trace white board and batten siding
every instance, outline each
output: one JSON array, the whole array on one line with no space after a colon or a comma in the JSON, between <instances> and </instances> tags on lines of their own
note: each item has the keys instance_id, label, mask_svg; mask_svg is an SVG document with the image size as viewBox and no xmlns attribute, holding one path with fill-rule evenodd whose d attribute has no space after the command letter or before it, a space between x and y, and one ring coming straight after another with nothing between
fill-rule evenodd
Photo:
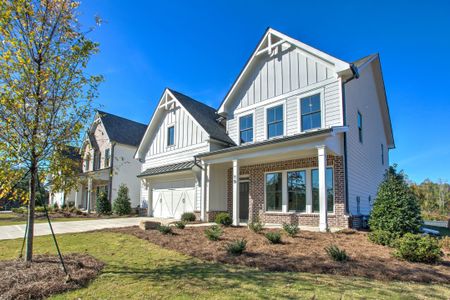
<instances>
[{"instance_id":1,"label":"white board and batten siding","mask_svg":"<svg viewBox=\"0 0 450 300\"><path fill-rule=\"evenodd\" d=\"M347 122L349 129L347 136L348 190L349 211L353 214L368 214L375 199L378 187L383 178L385 170L389 165L389 160L387 146L387 140L382 118L382 112L379 99L384 91L377 90L376 81L374 74L373 65L369 65L361 71L359 79L353 80L346 85L345 96L346 94L346 104ZM363 133L363 143L359 141L357 120L358 111L362 114ZM382 162L382 143L384 151L384 165ZM360 200L358 213L358 209L357 196ZM372 200L369 204L369 196Z\"/></svg>"},{"instance_id":2,"label":"white board and batten siding","mask_svg":"<svg viewBox=\"0 0 450 300\"><path fill-rule=\"evenodd\" d=\"M227 130L230 137L238 144L238 118L253 112L254 124L254 141L262 141L266 139L265 124L266 106L276 103L284 104L285 114L285 135L292 135L300 132L299 119L299 98L318 92L322 97L322 111L323 115L322 124L324 128L343 125L341 92L340 91L340 81L330 64L303 52L299 48L291 47L283 50L280 45L272 56L264 55L256 61L253 68L249 69L249 73L240 84L235 94L227 106L228 117L227 124Z\"/></svg>"}]
</instances>

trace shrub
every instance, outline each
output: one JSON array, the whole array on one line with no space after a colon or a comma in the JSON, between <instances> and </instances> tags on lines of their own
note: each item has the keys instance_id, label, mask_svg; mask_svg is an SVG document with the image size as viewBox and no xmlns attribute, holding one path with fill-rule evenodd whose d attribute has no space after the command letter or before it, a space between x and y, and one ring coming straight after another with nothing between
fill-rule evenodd
<instances>
[{"instance_id":1,"label":"shrub","mask_svg":"<svg viewBox=\"0 0 450 300\"><path fill-rule=\"evenodd\" d=\"M35 208L35 212L37 212L41 213L45 212L45 208L42 206L36 206Z\"/></svg>"},{"instance_id":2,"label":"shrub","mask_svg":"<svg viewBox=\"0 0 450 300\"><path fill-rule=\"evenodd\" d=\"M397 233L393 233L386 231L380 230L377 230L370 232L368 236L370 241L371 241L376 244L382 245L384 246L395 247L398 237L399 239L399 234Z\"/></svg>"},{"instance_id":3,"label":"shrub","mask_svg":"<svg viewBox=\"0 0 450 300\"><path fill-rule=\"evenodd\" d=\"M67 204L65 203L64 202L61 206L61 209L65 210L67 208Z\"/></svg>"},{"instance_id":4,"label":"shrub","mask_svg":"<svg viewBox=\"0 0 450 300\"><path fill-rule=\"evenodd\" d=\"M186 224L186 223L182 221L179 221L175 222L175 227L179 229L184 229Z\"/></svg>"},{"instance_id":5,"label":"shrub","mask_svg":"<svg viewBox=\"0 0 450 300\"><path fill-rule=\"evenodd\" d=\"M221 228L219 226L215 225L212 226L204 230L205 235L208 239L212 241L216 241L219 240L223 232Z\"/></svg>"},{"instance_id":6,"label":"shrub","mask_svg":"<svg viewBox=\"0 0 450 300\"><path fill-rule=\"evenodd\" d=\"M219 224L226 226L230 226L232 224L232 220L229 214L225 212L224 212L217 214L217 216L215 217L215 221L218 225Z\"/></svg>"},{"instance_id":7,"label":"shrub","mask_svg":"<svg viewBox=\"0 0 450 300\"><path fill-rule=\"evenodd\" d=\"M111 212L111 205L107 197L106 193L102 192L100 192L97 197L96 202L96 212L99 214L110 214Z\"/></svg>"},{"instance_id":8,"label":"shrub","mask_svg":"<svg viewBox=\"0 0 450 300\"><path fill-rule=\"evenodd\" d=\"M283 223L283 230L289 235L287 236L294 237L299 231L299 229L297 224L291 224Z\"/></svg>"},{"instance_id":9,"label":"shrub","mask_svg":"<svg viewBox=\"0 0 450 300\"><path fill-rule=\"evenodd\" d=\"M170 234L174 233L172 232L172 228L170 226L164 225L159 225L157 228L159 232L165 235Z\"/></svg>"},{"instance_id":10,"label":"shrub","mask_svg":"<svg viewBox=\"0 0 450 300\"><path fill-rule=\"evenodd\" d=\"M260 218L254 218L251 223L248 224L248 228L254 232L256 233L260 233L263 229L264 225L259 219Z\"/></svg>"},{"instance_id":11,"label":"shrub","mask_svg":"<svg viewBox=\"0 0 450 300\"><path fill-rule=\"evenodd\" d=\"M73 201L69 201L68 204L69 209L70 208L75 207L75 202Z\"/></svg>"},{"instance_id":12,"label":"shrub","mask_svg":"<svg viewBox=\"0 0 450 300\"><path fill-rule=\"evenodd\" d=\"M58 203L55 202L52 207L53 207L53 210L59 210L59 206Z\"/></svg>"},{"instance_id":13,"label":"shrub","mask_svg":"<svg viewBox=\"0 0 450 300\"><path fill-rule=\"evenodd\" d=\"M12 212L19 214L26 214L27 212L27 208L22 206L22 207L14 208L10 209L12 210Z\"/></svg>"},{"instance_id":14,"label":"shrub","mask_svg":"<svg viewBox=\"0 0 450 300\"><path fill-rule=\"evenodd\" d=\"M441 247L447 250L450 250L450 237L448 236L446 236L442 238L441 243Z\"/></svg>"},{"instance_id":15,"label":"shrub","mask_svg":"<svg viewBox=\"0 0 450 300\"><path fill-rule=\"evenodd\" d=\"M128 188L125 184L121 184L118 191L118 195L113 204L113 212L118 215L129 215L131 212L131 203L128 194L129 189Z\"/></svg>"},{"instance_id":16,"label":"shrub","mask_svg":"<svg viewBox=\"0 0 450 300\"><path fill-rule=\"evenodd\" d=\"M349 257L346 252L346 251L339 248L335 245L330 245L330 246L325 248L325 250L328 256L335 261L342 262L348 261Z\"/></svg>"},{"instance_id":17,"label":"shrub","mask_svg":"<svg viewBox=\"0 0 450 300\"><path fill-rule=\"evenodd\" d=\"M434 263L440 260L442 253L440 247L439 242L436 238L429 236L422 236L418 234L407 233L403 237L398 240L397 249L393 255L411 262Z\"/></svg>"},{"instance_id":18,"label":"shrub","mask_svg":"<svg viewBox=\"0 0 450 300\"><path fill-rule=\"evenodd\" d=\"M195 214L191 212L185 212L187 213L183 213L181 217L181 221L188 222L194 222L196 219Z\"/></svg>"},{"instance_id":19,"label":"shrub","mask_svg":"<svg viewBox=\"0 0 450 300\"><path fill-rule=\"evenodd\" d=\"M386 171L385 178L379 187L370 217L369 224L371 230L382 230L392 233L396 233L400 236L408 232L417 233L422 225L421 210L417 198L405 180L403 172L396 172L396 166L392 166Z\"/></svg>"},{"instance_id":20,"label":"shrub","mask_svg":"<svg viewBox=\"0 0 450 300\"><path fill-rule=\"evenodd\" d=\"M269 241L270 243L275 244L280 244L281 242L281 234L278 232L269 232L265 234L265 236Z\"/></svg>"},{"instance_id":21,"label":"shrub","mask_svg":"<svg viewBox=\"0 0 450 300\"><path fill-rule=\"evenodd\" d=\"M240 239L242 240L236 240L226 245L225 248L228 254L235 255L241 255L246 248L247 242L245 239Z\"/></svg>"}]
</instances>

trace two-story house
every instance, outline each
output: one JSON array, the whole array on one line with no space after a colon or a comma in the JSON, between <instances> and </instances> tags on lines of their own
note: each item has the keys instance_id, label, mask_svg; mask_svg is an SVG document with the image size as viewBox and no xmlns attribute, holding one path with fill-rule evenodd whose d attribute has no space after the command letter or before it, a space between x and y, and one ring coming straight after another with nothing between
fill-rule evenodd
<instances>
[{"instance_id":1,"label":"two-story house","mask_svg":"<svg viewBox=\"0 0 450 300\"><path fill-rule=\"evenodd\" d=\"M94 120L85 136L80 152L82 163L82 170L77 188L65 197L72 200L76 207L90 211L96 209L96 201L97 195L101 192L105 192L111 203L116 199L119 188L121 184L125 184L129 190L129 196L133 207L138 207L140 202L140 182L135 176L141 171L141 163L133 158L139 144L146 129L146 125L105 112L97 110Z\"/></svg>"},{"instance_id":2,"label":"two-story house","mask_svg":"<svg viewBox=\"0 0 450 300\"><path fill-rule=\"evenodd\" d=\"M292 223L326 230L330 227L343 228L351 226L351 219L368 214L375 199L377 188L389 163L389 150L395 147L379 57L376 53L351 63L343 61L270 28L264 35L217 110L167 88L160 100L135 157L143 162L141 175L141 203L152 216L178 218L184 211L195 211L202 220L213 220L217 212L228 211L232 216L234 225L258 219L268 224Z\"/></svg>"}]
</instances>

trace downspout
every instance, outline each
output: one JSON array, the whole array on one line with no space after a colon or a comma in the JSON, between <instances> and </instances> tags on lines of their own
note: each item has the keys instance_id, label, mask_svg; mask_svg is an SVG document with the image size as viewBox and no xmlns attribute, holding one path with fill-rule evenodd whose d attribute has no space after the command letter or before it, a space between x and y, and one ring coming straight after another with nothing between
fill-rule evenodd
<instances>
[{"instance_id":1,"label":"downspout","mask_svg":"<svg viewBox=\"0 0 450 300\"><path fill-rule=\"evenodd\" d=\"M348 172L347 145L347 132L343 132L344 146L344 170L345 192L345 213L348 214L349 212L349 203L348 180ZM352 72L352 76L345 81L342 82L342 96L343 118L343 126L347 126L346 108L345 89L345 84L349 82L354 79L358 79L359 77L359 73L357 68L354 64L350 64L350 68Z\"/></svg>"},{"instance_id":2,"label":"downspout","mask_svg":"<svg viewBox=\"0 0 450 300\"><path fill-rule=\"evenodd\" d=\"M110 163L109 181L109 188L108 195L109 201L112 205L112 183L113 177L114 155L114 151L116 143L114 142L112 142L111 150Z\"/></svg>"}]
</instances>

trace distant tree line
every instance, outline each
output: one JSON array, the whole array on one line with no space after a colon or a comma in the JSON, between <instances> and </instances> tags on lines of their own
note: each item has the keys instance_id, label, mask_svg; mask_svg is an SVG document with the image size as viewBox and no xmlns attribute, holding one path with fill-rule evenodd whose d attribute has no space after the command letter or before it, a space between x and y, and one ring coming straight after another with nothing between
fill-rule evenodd
<instances>
[{"instance_id":1,"label":"distant tree line","mask_svg":"<svg viewBox=\"0 0 450 300\"><path fill-rule=\"evenodd\" d=\"M440 179L436 182L431 181L430 179L425 179L422 183L418 184L414 183L410 183L411 188L418 199L425 219L443 219L449 216L450 210L450 184L446 181Z\"/></svg>"}]
</instances>

